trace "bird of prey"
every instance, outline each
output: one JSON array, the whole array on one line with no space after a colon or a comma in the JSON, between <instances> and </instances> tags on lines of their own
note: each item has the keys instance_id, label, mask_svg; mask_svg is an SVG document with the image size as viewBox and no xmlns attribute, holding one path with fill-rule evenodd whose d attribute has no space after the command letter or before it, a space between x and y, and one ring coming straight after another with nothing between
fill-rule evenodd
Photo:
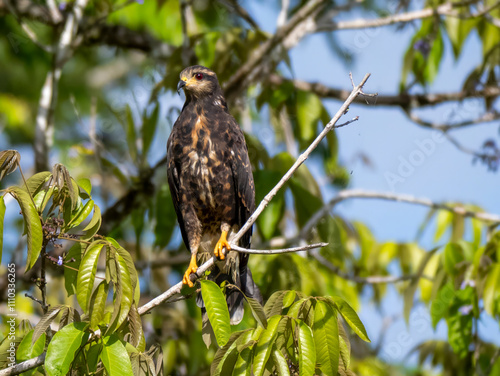
<instances>
[{"instance_id":1,"label":"bird of prey","mask_svg":"<svg viewBox=\"0 0 500 376\"><path fill-rule=\"evenodd\" d=\"M168 182L184 243L191 253L191 260L183 278L183 283L192 287L191 274L197 271L197 261L203 262L214 255L217 259L209 278L219 284L226 280L239 287L245 295L255 298L262 303L262 296L254 282L248 266L248 254L230 251L229 239L247 220L255 209L255 190L251 166L243 133L236 121L230 114L216 75L213 71L203 66L195 65L181 71L177 89L185 92L186 100L181 112L173 128L167 144ZM235 288L227 290L226 298L232 324L238 324L243 316L243 295ZM250 245L252 231L250 228L241 239L239 245L247 249ZM224 247L229 251L226 258L222 251Z\"/></svg>"}]
</instances>

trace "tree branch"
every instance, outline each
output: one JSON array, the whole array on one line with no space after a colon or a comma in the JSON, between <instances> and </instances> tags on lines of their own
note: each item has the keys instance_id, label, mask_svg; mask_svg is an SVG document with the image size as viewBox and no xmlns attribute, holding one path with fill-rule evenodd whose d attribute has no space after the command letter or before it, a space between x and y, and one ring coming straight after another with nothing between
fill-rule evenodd
<instances>
[{"instance_id":1,"label":"tree branch","mask_svg":"<svg viewBox=\"0 0 500 376\"><path fill-rule=\"evenodd\" d=\"M76 0L72 8L71 12L67 17L65 21L64 27L55 50L53 60L53 67L47 74L45 82L42 88L36 120L34 148L35 154L35 171L44 171L49 169L49 153L53 137L53 119L55 108L57 101L57 90L63 67L65 63L72 53L72 44L77 32L78 26L83 14L83 11L87 4L88 0Z\"/></svg>"},{"instance_id":2,"label":"tree branch","mask_svg":"<svg viewBox=\"0 0 500 376\"><path fill-rule=\"evenodd\" d=\"M20 374L29 370L37 367L43 364L45 360L46 354L45 352L39 356L20 363L6 369L0 370L0 376L11 376Z\"/></svg>"},{"instance_id":3,"label":"tree branch","mask_svg":"<svg viewBox=\"0 0 500 376\"><path fill-rule=\"evenodd\" d=\"M380 199L407 203L425 206L435 209L445 210L464 217L470 217L487 222L500 223L500 216L484 212L477 212L465 209L463 206L451 205L434 202L426 198L418 198L411 195L386 192L382 192L359 190L342 190L323 207L314 214L304 226L299 233L293 240L301 239L305 239L313 227L339 203L345 200L350 199L362 198L369 199Z\"/></svg>"},{"instance_id":4,"label":"tree branch","mask_svg":"<svg viewBox=\"0 0 500 376\"><path fill-rule=\"evenodd\" d=\"M322 243L318 243L297 247L288 248L282 249L266 249L262 250L254 249L249 249L245 248L235 245L231 245L231 249L238 252L242 253L253 254L279 254L296 252L309 250L311 249L324 247L328 245L328 243Z\"/></svg>"},{"instance_id":5,"label":"tree branch","mask_svg":"<svg viewBox=\"0 0 500 376\"><path fill-rule=\"evenodd\" d=\"M438 16L448 16L462 18L474 18L482 16L498 6L498 2L489 7L475 13L469 13L467 16L456 12L456 9L470 5L470 2L455 3L449 2L433 8L428 8L399 14L395 14L385 17L373 19L360 19L347 21L329 22L325 22L317 26L317 32L329 32L339 30L347 30L373 28L391 25L399 23L405 23L417 20Z\"/></svg>"},{"instance_id":6,"label":"tree branch","mask_svg":"<svg viewBox=\"0 0 500 376\"><path fill-rule=\"evenodd\" d=\"M500 87L496 86L489 86L480 90L472 91L464 91L444 93L426 94L411 94L403 93L395 95L389 95L379 94L375 101L368 101L364 98L358 97L353 102L366 105L389 106L399 106L405 108L414 108L426 106L431 106L452 101L460 101L469 98L492 98L500 96ZM329 87L320 83L312 82L312 83L300 80L295 80L287 79L276 74L271 74L268 78L268 82L275 86L277 86L285 83L290 84L296 89L311 92L323 98L330 98L344 101L348 97L350 92L347 90Z\"/></svg>"}]
</instances>

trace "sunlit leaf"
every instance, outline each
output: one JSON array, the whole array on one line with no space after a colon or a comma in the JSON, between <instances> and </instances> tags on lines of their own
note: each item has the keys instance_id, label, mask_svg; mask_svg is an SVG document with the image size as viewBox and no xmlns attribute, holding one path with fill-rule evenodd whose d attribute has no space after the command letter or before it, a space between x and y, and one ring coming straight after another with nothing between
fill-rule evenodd
<instances>
[{"instance_id":1,"label":"sunlit leaf","mask_svg":"<svg viewBox=\"0 0 500 376\"><path fill-rule=\"evenodd\" d=\"M298 333L299 361L299 372L300 376L313 376L314 374L316 362L316 352L315 345L313 337L313 333L310 327L300 320L297 320Z\"/></svg>"},{"instance_id":2,"label":"sunlit leaf","mask_svg":"<svg viewBox=\"0 0 500 376\"><path fill-rule=\"evenodd\" d=\"M67 374L75 357L77 351L86 341L89 335L89 333L85 331L87 328L87 324L81 322L79 323L71 323L63 328L55 334L48 346L45 362L45 370L49 376L63 376Z\"/></svg>"},{"instance_id":3,"label":"sunlit leaf","mask_svg":"<svg viewBox=\"0 0 500 376\"><path fill-rule=\"evenodd\" d=\"M97 329L98 324L99 324L104 316L107 296L108 296L109 286L105 280L101 281L93 293L90 300L89 313L90 320L89 324L91 329Z\"/></svg>"},{"instance_id":4,"label":"sunlit leaf","mask_svg":"<svg viewBox=\"0 0 500 376\"><path fill-rule=\"evenodd\" d=\"M352 307L340 297L328 297L328 300L332 301L336 306L338 310L344 319L354 332L363 340L367 342L371 342L367 335L365 327Z\"/></svg>"},{"instance_id":5,"label":"sunlit leaf","mask_svg":"<svg viewBox=\"0 0 500 376\"><path fill-rule=\"evenodd\" d=\"M224 295L217 284L208 280L200 280L202 295L208 317L214 331L218 346L221 347L225 345L229 339L231 332L229 313Z\"/></svg>"},{"instance_id":6,"label":"sunlit leaf","mask_svg":"<svg viewBox=\"0 0 500 376\"><path fill-rule=\"evenodd\" d=\"M43 240L43 234L39 214L34 206L30 196L25 191L18 187L9 187L9 192L17 201L19 203L24 220L27 236L28 257L27 258L26 271L30 270L36 262L41 251Z\"/></svg>"},{"instance_id":7,"label":"sunlit leaf","mask_svg":"<svg viewBox=\"0 0 500 376\"><path fill-rule=\"evenodd\" d=\"M328 304L318 299L315 309L315 316L313 328L316 356L317 361L320 365L320 369L327 375L334 375L338 368L339 360L339 337L337 317L336 311Z\"/></svg>"},{"instance_id":8,"label":"sunlit leaf","mask_svg":"<svg viewBox=\"0 0 500 376\"><path fill-rule=\"evenodd\" d=\"M100 354L100 358L109 376L116 376L133 375L130 359L126 349L119 339L115 334L103 337L103 345L104 345Z\"/></svg>"},{"instance_id":9,"label":"sunlit leaf","mask_svg":"<svg viewBox=\"0 0 500 376\"><path fill-rule=\"evenodd\" d=\"M99 255L105 244L101 241L97 241L89 245L81 260L77 278L77 288L76 293L78 302L85 313L89 311L89 305L91 294L92 294Z\"/></svg>"},{"instance_id":10,"label":"sunlit leaf","mask_svg":"<svg viewBox=\"0 0 500 376\"><path fill-rule=\"evenodd\" d=\"M18 347L16 353L16 359L18 363L37 357L43 353L45 345L46 336L44 332L33 345L33 341L32 343L33 330L26 334L21 342ZM31 376L37 369L32 369L23 373L23 376Z\"/></svg>"},{"instance_id":11,"label":"sunlit leaf","mask_svg":"<svg viewBox=\"0 0 500 376\"><path fill-rule=\"evenodd\" d=\"M257 344L255 348L255 352L253 366L255 376L262 376L265 370L266 363L271 355L273 347L273 343L275 342L277 335L277 329L281 319L281 316L273 316L268 320L268 324L267 328L262 332L260 336Z\"/></svg>"}]
</instances>

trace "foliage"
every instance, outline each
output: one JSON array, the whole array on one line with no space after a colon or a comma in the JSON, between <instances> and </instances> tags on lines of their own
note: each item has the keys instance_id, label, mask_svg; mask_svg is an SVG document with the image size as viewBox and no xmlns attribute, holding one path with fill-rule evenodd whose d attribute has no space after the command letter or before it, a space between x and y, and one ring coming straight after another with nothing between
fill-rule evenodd
<instances>
[{"instance_id":1,"label":"foliage","mask_svg":"<svg viewBox=\"0 0 500 376\"><path fill-rule=\"evenodd\" d=\"M479 219L480 207L454 202L446 203L457 210L429 209L415 240L379 241L365 224L325 211L319 221L309 223L328 204L327 197L350 185L351 162L340 160L337 133L333 130L266 208L256 223L252 246L260 249L276 244L324 241L330 244L317 252L250 257L250 267L266 301L264 308L248 297L243 323L230 327L224 298L225 290L202 278L196 290L185 287L180 295L141 318L138 308L179 280L187 262L165 176L165 142L182 104L174 97L178 74L187 64L205 64L217 72L220 82L227 85L248 62L260 60L259 67L225 88L231 112L243 127L254 172L258 202L265 196L331 118L325 98L341 99L346 90L326 90L320 84L298 85L288 78L294 67L292 48L300 32L283 39L252 21L250 2L169 0L137 2L108 0L87 2L71 53L67 55L51 111L54 120L49 131L52 159L60 163L35 172L27 179L14 173L22 161L31 167L32 147L41 145L35 130L42 107L40 99L48 73L54 71L54 54L42 50L38 45L55 46L64 26L21 11L14 15L0 2L0 66L3 73L0 82L0 147L10 149L0 152L0 251L4 250L2 266L16 263L16 298L9 297L7 287L0 283L7 309L15 302L16 310L33 322L20 321L14 337L9 336L8 316L2 312L0 368L7 368L10 343L15 343L18 362L46 353L46 364L25 374L192 375L338 374L343 375L483 375L500 373L499 346L485 340L481 321L500 319L500 234L496 222ZM486 112L495 115L497 94L479 96L480 91L499 87L499 7L477 16L470 15L493 5L486 1L453 3L451 13L438 13L446 1L426 1L424 7L434 9L433 16L413 21L413 37L400 57L394 51L390 57L402 61L399 92L389 97L408 114L422 104L404 103L403 98L429 98L451 52L456 61L470 53L466 42L475 37L483 52L476 67L456 81L461 91L453 98L480 98ZM397 364L384 357L384 328L364 326L356 313L373 304L382 313L383 301L395 293L403 303L401 315L411 327L417 308L429 314L426 327L445 332L446 340L431 340L416 344L412 351L418 362ZM420 6L404 1L390 4L368 1L328 4L295 31L331 26L327 43L338 60L350 57L347 48L333 36L344 20L362 16L369 19L411 11ZM490 140L472 157L495 169L500 157L495 141ZM208 350L203 343L210 334L195 303L196 292L203 294L214 338ZM313 1L292 2L287 16L290 21ZM56 2L67 16L76 2ZM267 43L276 46L260 59L254 58ZM25 233L26 253L14 244ZM432 245L421 241L423 234L433 233ZM38 1L32 9L46 9L49 2ZM26 34L27 26L37 35L35 41ZM282 2L267 2L278 12Z\"/></svg>"}]
</instances>

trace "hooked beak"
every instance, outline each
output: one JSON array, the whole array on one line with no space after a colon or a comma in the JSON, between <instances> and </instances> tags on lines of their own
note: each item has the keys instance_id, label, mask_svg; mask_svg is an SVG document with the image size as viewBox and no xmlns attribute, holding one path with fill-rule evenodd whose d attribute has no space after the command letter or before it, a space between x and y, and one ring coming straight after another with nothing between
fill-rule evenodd
<instances>
[{"instance_id":1,"label":"hooked beak","mask_svg":"<svg viewBox=\"0 0 500 376\"><path fill-rule=\"evenodd\" d=\"M179 93L181 89L185 87L186 85L186 81L182 80L181 79L178 83L177 88L177 92Z\"/></svg>"}]
</instances>

